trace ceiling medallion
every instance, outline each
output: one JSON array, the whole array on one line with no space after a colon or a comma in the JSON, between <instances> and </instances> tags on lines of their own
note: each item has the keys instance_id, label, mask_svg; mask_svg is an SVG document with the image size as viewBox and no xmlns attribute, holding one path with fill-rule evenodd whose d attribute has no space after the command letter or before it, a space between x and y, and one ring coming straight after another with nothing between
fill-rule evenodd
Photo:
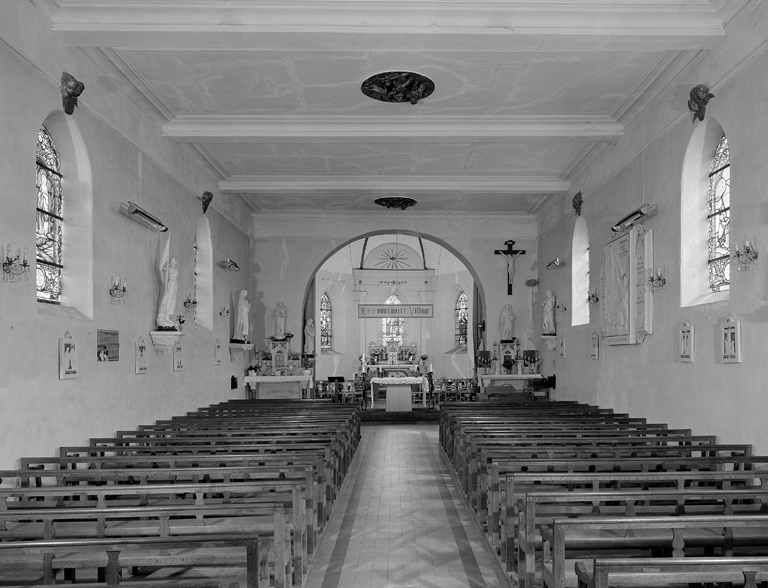
<instances>
[{"instance_id":1,"label":"ceiling medallion","mask_svg":"<svg viewBox=\"0 0 768 588\"><path fill-rule=\"evenodd\" d=\"M388 208L398 208L403 210L416 204L417 201L408 197L385 197L374 200L375 204Z\"/></svg>"},{"instance_id":2,"label":"ceiling medallion","mask_svg":"<svg viewBox=\"0 0 768 588\"><path fill-rule=\"evenodd\" d=\"M383 72L374 75L365 80L361 86L361 91L367 96L384 102L399 103L409 102L414 105L420 100L429 96L434 92L435 86L433 81L423 75L413 72Z\"/></svg>"}]
</instances>

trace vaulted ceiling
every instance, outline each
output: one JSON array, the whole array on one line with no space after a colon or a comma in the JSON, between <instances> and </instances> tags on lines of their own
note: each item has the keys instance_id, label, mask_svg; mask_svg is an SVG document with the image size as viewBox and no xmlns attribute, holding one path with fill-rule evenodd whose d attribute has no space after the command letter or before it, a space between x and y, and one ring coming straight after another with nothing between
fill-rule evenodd
<instances>
[{"instance_id":1,"label":"vaulted ceiling","mask_svg":"<svg viewBox=\"0 0 768 588\"><path fill-rule=\"evenodd\" d=\"M372 200L382 196L408 196L418 201L413 211L498 214L534 213L549 195L576 191L571 181L593 152L622 138L625 129L650 103L669 92L676 79L705 51L723 37L725 23L747 0L437 0L433 2L365 0L32 0L50 14L53 31L71 46L104 53L167 119L162 132L171 141L193 144L221 176L219 191L241 194L255 211L380 211ZM372 74L391 70L419 72L434 81L435 93L416 104L379 102L363 95L360 84Z\"/></svg>"}]
</instances>

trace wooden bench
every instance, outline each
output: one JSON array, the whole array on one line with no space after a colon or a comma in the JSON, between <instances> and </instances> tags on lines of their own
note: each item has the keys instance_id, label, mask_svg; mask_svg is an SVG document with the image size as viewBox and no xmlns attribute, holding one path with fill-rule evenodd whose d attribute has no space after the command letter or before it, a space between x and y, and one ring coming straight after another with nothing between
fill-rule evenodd
<instances>
[{"instance_id":1,"label":"wooden bench","mask_svg":"<svg viewBox=\"0 0 768 588\"><path fill-rule=\"evenodd\" d=\"M561 473L519 473L505 476L499 492L491 494L498 499L489 500L488 529L487 533L508 571L512 571L515 558L517 523L520 511L524 510L525 498L528 492L554 492L584 490L600 491L605 490L686 490L746 488L768 490L768 470L751 470L742 472L692 471L677 471L638 473L619 472L581 473L577 474Z\"/></svg>"},{"instance_id":2,"label":"wooden bench","mask_svg":"<svg viewBox=\"0 0 768 588\"><path fill-rule=\"evenodd\" d=\"M541 553L543 543L540 530L557 518L604 517L692 516L748 514L757 514L768 511L768 489L695 490L695 489L679 490L649 490L637 491L617 490L611 491L533 492L526 493L524 506L520 513L517 540L517 569L521 586L534 586L537 555Z\"/></svg>"},{"instance_id":3,"label":"wooden bench","mask_svg":"<svg viewBox=\"0 0 768 588\"><path fill-rule=\"evenodd\" d=\"M673 584L709 584L713 583L742 585L746 588L757 588L757 583L768 581L768 557L698 557L694 558L622 558L593 560L591 567L588 562L575 562L575 569L579 588L605 588L646 587L667 586Z\"/></svg>"},{"instance_id":4,"label":"wooden bench","mask_svg":"<svg viewBox=\"0 0 768 588\"><path fill-rule=\"evenodd\" d=\"M544 584L550 588L563 588L567 586L576 586L575 562L566 560L566 554L575 551L582 557L588 553L590 559L600 559L607 554L625 554L630 550L636 553L666 552L676 559L695 554L690 551L710 552L702 555L711 555L718 550L722 556L734 556L734 548L741 547L760 548L764 553L768 551L768 515L711 515L713 516L644 517L555 519L551 525L544 526L541 531L544 540L542 574Z\"/></svg>"}]
</instances>

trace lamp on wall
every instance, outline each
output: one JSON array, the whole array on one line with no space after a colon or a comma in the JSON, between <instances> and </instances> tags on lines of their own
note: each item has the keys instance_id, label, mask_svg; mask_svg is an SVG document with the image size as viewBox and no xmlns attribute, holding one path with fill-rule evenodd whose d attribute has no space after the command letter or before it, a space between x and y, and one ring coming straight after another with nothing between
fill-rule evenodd
<instances>
[{"instance_id":1,"label":"lamp on wall","mask_svg":"<svg viewBox=\"0 0 768 588\"><path fill-rule=\"evenodd\" d=\"M594 306L598 304L599 298L596 289L592 288L588 288L587 297L587 301L590 306Z\"/></svg>"},{"instance_id":2,"label":"lamp on wall","mask_svg":"<svg viewBox=\"0 0 768 588\"><path fill-rule=\"evenodd\" d=\"M666 279L665 275L667 270L663 267L658 267L654 273L652 267L650 271L651 273L648 279L648 283L651 289L655 293L661 293L665 292Z\"/></svg>"},{"instance_id":3,"label":"lamp on wall","mask_svg":"<svg viewBox=\"0 0 768 588\"><path fill-rule=\"evenodd\" d=\"M127 295L127 280L124 276L121 287L120 282L120 276L112 276L110 280L109 295L110 295L112 304L124 303Z\"/></svg>"},{"instance_id":4,"label":"lamp on wall","mask_svg":"<svg viewBox=\"0 0 768 588\"><path fill-rule=\"evenodd\" d=\"M225 318L229 316L230 314L230 310L229 306L225 306L219 313L219 315L223 318Z\"/></svg>"},{"instance_id":5,"label":"lamp on wall","mask_svg":"<svg viewBox=\"0 0 768 588\"><path fill-rule=\"evenodd\" d=\"M562 312L566 312L567 311L567 307L558 300L556 300L555 305L555 309L558 311Z\"/></svg>"},{"instance_id":6,"label":"lamp on wall","mask_svg":"<svg viewBox=\"0 0 768 588\"><path fill-rule=\"evenodd\" d=\"M546 265L546 268L550 270L552 269L556 269L561 267L565 265L565 260L562 258L557 257L551 261Z\"/></svg>"},{"instance_id":7,"label":"lamp on wall","mask_svg":"<svg viewBox=\"0 0 768 588\"><path fill-rule=\"evenodd\" d=\"M18 281L24 276L25 281L28 280L28 275L30 268L27 259L28 251L25 247L23 253L23 259L21 249L17 249L15 257L9 243L5 252L0 245L0 259L2 259L3 281L12 283Z\"/></svg>"},{"instance_id":8,"label":"lamp on wall","mask_svg":"<svg viewBox=\"0 0 768 588\"><path fill-rule=\"evenodd\" d=\"M742 248L737 245L733 253L733 258L738 262L737 271L750 271L755 269L758 256L758 252L756 248L754 236L751 242L745 235Z\"/></svg>"},{"instance_id":9,"label":"lamp on wall","mask_svg":"<svg viewBox=\"0 0 768 588\"><path fill-rule=\"evenodd\" d=\"M234 271L239 271L240 268L236 262L230 259L219 261L219 265L223 268L227 270Z\"/></svg>"},{"instance_id":10,"label":"lamp on wall","mask_svg":"<svg viewBox=\"0 0 768 588\"><path fill-rule=\"evenodd\" d=\"M134 203L130 202L126 203L121 203L119 213L129 218L135 222L145 227L157 232L166 232L168 229L161 221Z\"/></svg>"}]
</instances>

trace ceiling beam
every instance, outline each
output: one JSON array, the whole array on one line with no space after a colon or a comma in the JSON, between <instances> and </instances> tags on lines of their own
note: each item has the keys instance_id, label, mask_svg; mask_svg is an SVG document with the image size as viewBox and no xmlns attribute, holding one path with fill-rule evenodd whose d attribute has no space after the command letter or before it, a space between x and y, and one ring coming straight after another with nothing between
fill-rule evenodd
<instances>
[{"instance_id":1,"label":"ceiling beam","mask_svg":"<svg viewBox=\"0 0 768 588\"><path fill-rule=\"evenodd\" d=\"M707 48L724 35L723 26L709 0L494 0L471 3L447 1L425 2L372 0L364 2L314 0L271 2L185 2L182 8L178 0L117 0L111 1L57 0L59 7L52 12L52 28L72 46L108 47L139 50L188 50L213 49L307 51L511 51L552 50L653 51Z\"/></svg>"},{"instance_id":2,"label":"ceiling beam","mask_svg":"<svg viewBox=\"0 0 768 588\"><path fill-rule=\"evenodd\" d=\"M477 176L448 177L442 176L255 176L234 176L219 182L219 191L224 192L247 193L315 193L332 191L337 192L387 192L396 191L409 193L451 191L449 192L465 191L473 193L498 193L521 194L563 193L569 191L570 183L555 176L509 176L499 177Z\"/></svg>"},{"instance_id":3,"label":"ceiling beam","mask_svg":"<svg viewBox=\"0 0 768 588\"><path fill-rule=\"evenodd\" d=\"M417 119L407 116L379 117L343 116L181 116L163 125L164 136L178 142L213 143L260 143L321 141L326 142L434 142L505 142L511 139L586 142L616 141L623 136L623 126L608 116L581 117L577 116L496 116L459 117L439 116Z\"/></svg>"}]
</instances>

